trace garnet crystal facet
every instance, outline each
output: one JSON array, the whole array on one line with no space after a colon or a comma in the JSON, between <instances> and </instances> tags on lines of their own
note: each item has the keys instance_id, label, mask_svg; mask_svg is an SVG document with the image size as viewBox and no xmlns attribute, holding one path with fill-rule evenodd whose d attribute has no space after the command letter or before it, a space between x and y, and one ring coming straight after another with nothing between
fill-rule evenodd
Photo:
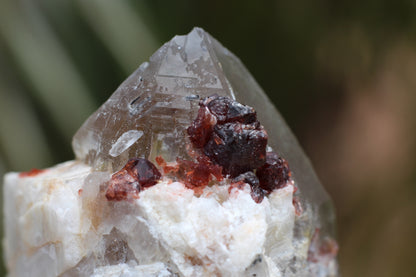
<instances>
[{"instance_id":1,"label":"garnet crystal facet","mask_svg":"<svg viewBox=\"0 0 416 277\"><path fill-rule=\"evenodd\" d=\"M224 168L225 172L232 176L236 176L247 171L255 169L261 166L265 162L265 158L267 142L267 134L264 129L253 124L229 123L222 125L216 125L213 133L210 139L204 147L204 153Z\"/></svg>"},{"instance_id":2,"label":"garnet crystal facet","mask_svg":"<svg viewBox=\"0 0 416 277\"><path fill-rule=\"evenodd\" d=\"M109 200L113 200L117 201L130 199L138 197L138 193L143 189L154 185L158 182L161 177L161 174L155 166L154 164L147 160L142 158L133 158L128 161L124 168L114 174L113 175L106 193L106 198Z\"/></svg>"},{"instance_id":3,"label":"garnet crystal facet","mask_svg":"<svg viewBox=\"0 0 416 277\"><path fill-rule=\"evenodd\" d=\"M274 152L268 152L266 156L266 161L264 165L257 169L256 174L259 179L260 183L260 187L270 193L275 189L280 188L285 185L289 181L291 174L287 161L280 157Z\"/></svg>"},{"instance_id":4,"label":"garnet crystal facet","mask_svg":"<svg viewBox=\"0 0 416 277\"><path fill-rule=\"evenodd\" d=\"M251 107L243 105L227 97L211 96L200 101L200 106L197 117L187 130L191 141L196 148L203 148L203 153L216 163L223 167L224 173L229 174L233 177L243 173L257 168L264 164L268 136L264 129L257 120L255 110Z\"/></svg>"},{"instance_id":5,"label":"garnet crystal facet","mask_svg":"<svg viewBox=\"0 0 416 277\"><path fill-rule=\"evenodd\" d=\"M134 158L129 160L129 161L124 168L132 176L137 180L142 188L152 186L156 184L159 180L161 178L161 174L154 164L146 159L140 158Z\"/></svg>"},{"instance_id":6,"label":"garnet crystal facet","mask_svg":"<svg viewBox=\"0 0 416 277\"><path fill-rule=\"evenodd\" d=\"M207 107L211 113L215 116L219 124L230 122L238 122L246 124L253 123L257 121L256 114L255 110L251 107L242 104L238 102L227 97L211 96L202 101L202 105Z\"/></svg>"}]
</instances>

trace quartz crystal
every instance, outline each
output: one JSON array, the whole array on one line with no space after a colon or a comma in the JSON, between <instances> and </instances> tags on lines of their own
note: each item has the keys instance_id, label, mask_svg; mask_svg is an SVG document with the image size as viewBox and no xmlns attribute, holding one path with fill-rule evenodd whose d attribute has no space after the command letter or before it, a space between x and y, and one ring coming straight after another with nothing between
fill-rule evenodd
<instances>
[{"instance_id":1,"label":"quartz crystal","mask_svg":"<svg viewBox=\"0 0 416 277\"><path fill-rule=\"evenodd\" d=\"M337 245L334 239L334 216L331 202L295 138L273 105L239 59L202 29L196 27L188 35L175 37L165 44L133 73L95 113L90 116L74 136L72 145L77 159L43 170L7 174L4 182L5 212L5 253L7 269L11 277L32 276L223 276L337 276Z\"/></svg>"}]
</instances>

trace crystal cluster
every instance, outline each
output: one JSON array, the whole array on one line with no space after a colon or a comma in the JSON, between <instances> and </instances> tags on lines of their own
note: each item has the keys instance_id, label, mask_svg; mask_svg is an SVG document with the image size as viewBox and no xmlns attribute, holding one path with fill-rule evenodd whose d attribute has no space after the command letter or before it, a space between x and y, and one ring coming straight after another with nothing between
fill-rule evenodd
<instances>
[{"instance_id":1,"label":"crystal cluster","mask_svg":"<svg viewBox=\"0 0 416 277\"><path fill-rule=\"evenodd\" d=\"M333 236L334 219L330 200L320 184L310 164L286 124L255 81L238 59L202 29L196 28L186 36L177 36L160 48L146 63L142 64L84 124L74 136L73 143L76 160L43 170L7 174L4 183L5 236L4 240L6 263L9 276L51 277L56 276L262 276L337 276L337 245Z\"/></svg>"},{"instance_id":2,"label":"crystal cluster","mask_svg":"<svg viewBox=\"0 0 416 277\"><path fill-rule=\"evenodd\" d=\"M264 164L266 155L267 137L267 133L257 120L256 113L253 108L241 104L226 97L221 97L211 96L200 102L200 107L197 118L187 130L192 142L195 147L203 149L203 153L216 163L222 166L225 172L234 177L246 172L257 168Z\"/></svg>"}]
</instances>

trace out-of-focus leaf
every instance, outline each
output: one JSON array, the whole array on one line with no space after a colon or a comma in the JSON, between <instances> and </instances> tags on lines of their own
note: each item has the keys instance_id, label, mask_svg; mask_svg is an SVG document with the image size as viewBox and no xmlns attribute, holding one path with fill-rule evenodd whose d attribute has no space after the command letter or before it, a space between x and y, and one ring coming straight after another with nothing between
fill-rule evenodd
<instances>
[{"instance_id":1,"label":"out-of-focus leaf","mask_svg":"<svg viewBox=\"0 0 416 277\"><path fill-rule=\"evenodd\" d=\"M0 156L0 176L3 176L5 173L5 164L3 160L2 161L2 156Z\"/></svg>"},{"instance_id":2,"label":"out-of-focus leaf","mask_svg":"<svg viewBox=\"0 0 416 277\"><path fill-rule=\"evenodd\" d=\"M25 76L34 88L35 96L42 104L48 112L59 129L66 137L71 137L82 122L94 108L93 102L83 80L76 70L71 61L66 54L63 48L41 16L38 12L35 1L24 1L24 8L18 8L14 2L10 0L3 0L0 5L0 34L4 39L11 53Z\"/></svg>"},{"instance_id":3,"label":"out-of-focus leaf","mask_svg":"<svg viewBox=\"0 0 416 277\"><path fill-rule=\"evenodd\" d=\"M127 1L101 0L78 0L77 2L91 26L101 38L126 72L130 73L138 67L139 63L144 61L158 48L158 44L146 25L142 21L140 17L134 10Z\"/></svg>"},{"instance_id":4,"label":"out-of-focus leaf","mask_svg":"<svg viewBox=\"0 0 416 277\"><path fill-rule=\"evenodd\" d=\"M13 88L4 86L4 80L0 81L0 109L2 116L0 116L0 147L8 162L10 168L14 170L27 170L34 166L42 167L50 165L51 159L51 154L46 143L45 137L42 132L38 121L29 102L18 93ZM3 168L2 162L0 159L0 170Z\"/></svg>"}]
</instances>

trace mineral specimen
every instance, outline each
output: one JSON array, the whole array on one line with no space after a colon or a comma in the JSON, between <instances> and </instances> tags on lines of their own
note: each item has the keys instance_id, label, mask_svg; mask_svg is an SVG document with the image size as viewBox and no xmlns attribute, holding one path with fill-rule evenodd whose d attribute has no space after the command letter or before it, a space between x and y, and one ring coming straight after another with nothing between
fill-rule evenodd
<instances>
[{"instance_id":1,"label":"mineral specimen","mask_svg":"<svg viewBox=\"0 0 416 277\"><path fill-rule=\"evenodd\" d=\"M238 59L202 29L196 28L186 36L177 36L160 48L147 62L142 64L84 124L74 136L73 147L77 159L45 170L34 170L27 173L10 173L5 176L4 187L5 236L4 241L6 265L10 277L134 276L337 276L337 246L333 236L334 219L330 199L320 184L309 162L281 117L255 81Z\"/></svg>"}]
</instances>

